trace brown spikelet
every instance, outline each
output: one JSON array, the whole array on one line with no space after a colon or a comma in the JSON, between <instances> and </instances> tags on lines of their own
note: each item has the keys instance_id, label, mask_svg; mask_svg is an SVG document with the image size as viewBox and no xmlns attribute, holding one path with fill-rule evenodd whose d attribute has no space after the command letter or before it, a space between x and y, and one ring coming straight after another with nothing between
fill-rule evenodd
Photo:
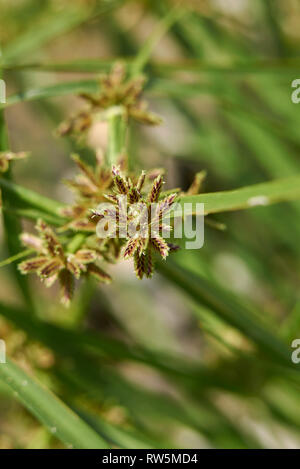
<instances>
[{"instance_id":1,"label":"brown spikelet","mask_svg":"<svg viewBox=\"0 0 300 469\"><path fill-rule=\"evenodd\" d=\"M128 172L128 155L125 153L121 153L118 157L117 161L117 165L120 170L121 171L125 173Z\"/></svg>"},{"instance_id":2,"label":"brown spikelet","mask_svg":"<svg viewBox=\"0 0 300 469\"><path fill-rule=\"evenodd\" d=\"M87 93L81 92L78 96L86 101L93 106L97 106L98 104L98 98L92 95Z\"/></svg>"},{"instance_id":3,"label":"brown spikelet","mask_svg":"<svg viewBox=\"0 0 300 469\"><path fill-rule=\"evenodd\" d=\"M124 86L123 91L123 92L125 99L125 104L130 105L135 104L134 108L138 105L134 102L136 102L140 96L144 85L146 80L145 76L140 76L130 81Z\"/></svg>"},{"instance_id":4,"label":"brown spikelet","mask_svg":"<svg viewBox=\"0 0 300 469\"><path fill-rule=\"evenodd\" d=\"M54 275L62 269L63 265L59 258L55 258L55 259L50 260L41 268L40 268L38 272L41 277L50 277Z\"/></svg>"},{"instance_id":5,"label":"brown spikelet","mask_svg":"<svg viewBox=\"0 0 300 469\"><path fill-rule=\"evenodd\" d=\"M136 187L132 187L128 193L128 199L129 203L133 204L139 201L140 197L140 194Z\"/></svg>"},{"instance_id":6,"label":"brown spikelet","mask_svg":"<svg viewBox=\"0 0 300 469\"><path fill-rule=\"evenodd\" d=\"M167 243L169 248L169 253L176 252L180 249L180 246L176 245L172 243Z\"/></svg>"},{"instance_id":7,"label":"brown spikelet","mask_svg":"<svg viewBox=\"0 0 300 469\"><path fill-rule=\"evenodd\" d=\"M70 254L67 259L67 265L66 263L67 269L67 270L73 274L77 279L79 278L82 272L82 271L86 271L86 268L82 265L81 267L73 254ZM82 266L83 268L83 269L81 268Z\"/></svg>"},{"instance_id":8,"label":"brown spikelet","mask_svg":"<svg viewBox=\"0 0 300 469\"><path fill-rule=\"evenodd\" d=\"M130 113L133 118L143 124L154 126L159 125L163 122L160 116L156 115L156 114L149 111L147 107L137 106L132 106Z\"/></svg>"},{"instance_id":9,"label":"brown spikelet","mask_svg":"<svg viewBox=\"0 0 300 469\"><path fill-rule=\"evenodd\" d=\"M145 273L147 278L151 278L153 276L154 270L154 264L152 250L150 246L147 250L146 259L146 266Z\"/></svg>"},{"instance_id":10,"label":"brown spikelet","mask_svg":"<svg viewBox=\"0 0 300 469\"><path fill-rule=\"evenodd\" d=\"M140 279L142 279L145 273L145 264L146 256L143 254L141 255L140 256L138 252L135 252L134 257L134 265L136 276Z\"/></svg>"},{"instance_id":11,"label":"brown spikelet","mask_svg":"<svg viewBox=\"0 0 300 469\"><path fill-rule=\"evenodd\" d=\"M125 65L121 62L118 62L114 64L110 75L109 76L111 85L116 87L120 86L124 79L125 79L126 71Z\"/></svg>"},{"instance_id":12,"label":"brown spikelet","mask_svg":"<svg viewBox=\"0 0 300 469\"><path fill-rule=\"evenodd\" d=\"M112 169L113 179L114 183L119 193L125 195L128 193L128 184L126 180L121 174L119 168L115 166L114 165Z\"/></svg>"},{"instance_id":13,"label":"brown spikelet","mask_svg":"<svg viewBox=\"0 0 300 469\"><path fill-rule=\"evenodd\" d=\"M154 181L159 175L163 176L165 173L165 172L164 168L154 168L147 172L147 180L152 181Z\"/></svg>"},{"instance_id":14,"label":"brown spikelet","mask_svg":"<svg viewBox=\"0 0 300 469\"><path fill-rule=\"evenodd\" d=\"M69 118L68 120L61 122L57 128L56 127L55 135L58 137L62 137L68 135L72 133L74 127L74 123L72 118Z\"/></svg>"},{"instance_id":15,"label":"brown spikelet","mask_svg":"<svg viewBox=\"0 0 300 469\"><path fill-rule=\"evenodd\" d=\"M138 239L134 238L130 238L125 247L124 255L124 259L127 259L133 255L138 247L139 241L138 243Z\"/></svg>"},{"instance_id":16,"label":"brown spikelet","mask_svg":"<svg viewBox=\"0 0 300 469\"><path fill-rule=\"evenodd\" d=\"M20 235L20 239L23 245L38 252L42 252L43 250L43 243L41 239L39 238L38 237L26 232L24 232Z\"/></svg>"},{"instance_id":17,"label":"brown spikelet","mask_svg":"<svg viewBox=\"0 0 300 469\"><path fill-rule=\"evenodd\" d=\"M90 263L96 260L98 256L97 257L97 253L93 250L89 249L81 249L77 251L75 255L76 260L81 263L86 264Z\"/></svg>"},{"instance_id":18,"label":"brown spikelet","mask_svg":"<svg viewBox=\"0 0 300 469\"><path fill-rule=\"evenodd\" d=\"M104 194L104 197L108 200L113 203L118 203L118 196L117 196L113 194Z\"/></svg>"},{"instance_id":19,"label":"brown spikelet","mask_svg":"<svg viewBox=\"0 0 300 469\"><path fill-rule=\"evenodd\" d=\"M59 209L59 213L63 216L67 218L77 218L85 214L86 210L86 208L80 205L73 205L75 206L70 206L64 207Z\"/></svg>"},{"instance_id":20,"label":"brown spikelet","mask_svg":"<svg viewBox=\"0 0 300 469\"><path fill-rule=\"evenodd\" d=\"M18 265L18 268L22 274L26 274L32 272L36 272L43 266L44 266L48 259L47 257L37 257L24 261Z\"/></svg>"},{"instance_id":21,"label":"brown spikelet","mask_svg":"<svg viewBox=\"0 0 300 469\"><path fill-rule=\"evenodd\" d=\"M168 232L169 234L172 230L173 229L172 226L168 225L164 223L162 223L158 225L158 232L163 238Z\"/></svg>"},{"instance_id":22,"label":"brown spikelet","mask_svg":"<svg viewBox=\"0 0 300 469\"><path fill-rule=\"evenodd\" d=\"M206 171L202 171L197 173L196 174L193 181L191 185L186 193L186 195L195 195L199 194L203 182L206 177L207 174Z\"/></svg>"},{"instance_id":23,"label":"brown spikelet","mask_svg":"<svg viewBox=\"0 0 300 469\"><path fill-rule=\"evenodd\" d=\"M78 114L74 120L72 125L74 133L79 134L79 135L85 132L91 127L92 123L92 117L87 111L83 111Z\"/></svg>"},{"instance_id":24,"label":"brown spikelet","mask_svg":"<svg viewBox=\"0 0 300 469\"><path fill-rule=\"evenodd\" d=\"M56 130L55 134L60 137L72 134L79 134L78 137L80 137L80 133L85 133L90 127L92 123L92 117L90 114L89 110L83 110L78 113L72 116L68 119L60 124Z\"/></svg>"},{"instance_id":25,"label":"brown spikelet","mask_svg":"<svg viewBox=\"0 0 300 469\"><path fill-rule=\"evenodd\" d=\"M153 236L150 241L152 246L159 252L163 259L167 259L166 258L169 252L169 247L165 240L159 236Z\"/></svg>"},{"instance_id":26,"label":"brown spikelet","mask_svg":"<svg viewBox=\"0 0 300 469\"><path fill-rule=\"evenodd\" d=\"M173 193L163 199L162 202L159 203L158 212L158 217L160 218L167 214L167 213L171 208L174 203L175 200L177 195L176 193Z\"/></svg>"},{"instance_id":27,"label":"brown spikelet","mask_svg":"<svg viewBox=\"0 0 300 469\"><path fill-rule=\"evenodd\" d=\"M111 279L110 275L105 272L99 267L93 263L91 264L89 264L87 268L87 272L94 277L99 281L103 283L110 283L112 279Z\"/></svg>"},{"instance_id":28,"label":"brown spikelet","mask_svg":"<svg viewBox=\"0 0 300 469\"><path fill-rule=\"evenodd\" d=\"M128 190L131 190L133 188L133 184L131 179L128 175L126 178L126 179Z\"/></svg>"},{"instance_id":29,"label":"brown spikelet","mask_svg":"<svg viewBox=\"0 0 300 469\"><path fill-rule=\"evenodd\" d=\"M89 179L95 184L97 184L97 182L95 178L95 172L93 168L88 165L83 161L81 159L78 154L73 154L71 157L73 160L77 165L82 172L82 173L86 175L88 179Z\"/></svg>"},{"instance_id":30,"label":"brown spikelet","mask_svg":"<svg viewBox=\"0 0 300 469\"><path fill-rule=\"evenodd\" d=\"M72 180L64 179L63 182L66 185L74 192L79 194L83 197L90 197L94 195L97 190L97 186L90 181L87 177L82 175L77 175L74 180L73 178Z\"/></svg>"},{"instance_id":31,"label":"brown spikelet","mask_svg":"<svg viewBox=\"0 0 300 469\"><path fill-rule=\"evenodd\" d=\"M48 288L51 287L56 281L58 277L58 275L57 273L52 276L48 277L46 277L42 279L43 283L47 289Z\"/></svg>"},{"instance_id":32,"label":"brown spikelet","mask_svg":"<svg viewBox=\"0 0 300 469\"><path fill-rule=\"evenodd\" d=\"M43 240L44 240L45 246L50 255L54 257L57 256L63 257L64 256L62 247L52 229L44 221L40 219L37 223L36 228L40 233Z\"/></svg>"},{"instance_id":33,"label":"brown spikelet","mask_svg":"<svg viewBox=\"0 0 300 469\"><path fill-rule=\"evenodd\" d=\"M67 225L67 228L71 228L75 230L78 230L88 232L92 232L92 234L95 230L95 223L92 221L86 218L81 218L83 219L76 220L73 222L72 222Z\"/></svg>"},{"instance_id":34,"label":"brown spikelet","mask_svg":"<svg viewBox=\"0 0 300 469\"><path fill-rule=\"evenodd\" d=\"M160 174L154 181L150 192L148 198L148 202L153 203L157 202L162 188L163 180L162 176Z\"/></svg>"},{"instance_id":35,"label":"brown spikelet","mask_svg":"<svg viewBox=\"0 0 300 469\"><path fill-rule=\"evenodd\" d=\"M59 275L59 279L61 287L61 301L64 306L68 307L70 304L71 300L73 296L74 286L74 280L72 274L67 270L65 269L61 271Z\"/></svg>"},{"instance_id":36,"label":"brown spikelet","mask_svg":"<svg viewBox=\"0 0 300 469\"><path fill-rule=\"evenodd\" d=\"M142 189L145 181L146 173L147 172L143 171L142 172L137 182L136 187L137 191L140 192L141 192Z\"/></svg>"}]
</instances>

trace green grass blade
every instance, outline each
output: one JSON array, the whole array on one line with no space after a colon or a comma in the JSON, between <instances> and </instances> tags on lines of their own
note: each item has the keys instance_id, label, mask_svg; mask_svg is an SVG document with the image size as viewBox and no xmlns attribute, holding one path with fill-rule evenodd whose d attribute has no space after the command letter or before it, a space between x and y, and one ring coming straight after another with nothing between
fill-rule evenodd
<instances>
[{"instance_id":1,"label":"green grass blade","mask_svg":"<svg viewBox=\"0 0 300 469\"><path fill-rule=\"evenodd\" d=\"M173 262L169 260L165 263L161 262L158 266L159 271L198 303L207 307L216 313L227 322L242 332L245 336L251 340L262 350L274 359L278 359L279 361L287 366L291 366L290 355L290 351L286 345L271 331L266 328L266 326L259 322L258 317L254 317L253 313L239 303L230 295L222 289L199 275L195 275L187 270L180 267Z\"/></svg>"},{"instance_id":2,"label":"green grass blade","mask_svg":"<svg viewBox=\"0 0 300 469\"><path fill-rule=\"evenodd\" d=\"M175 72L193 72L201 75L206 74L222 74L226 75L230 74L241 75L266 75L289 74L299 72L300 60L297 58L288 58L283 60L282 59L252 60L241 62L234 61L229 65L221 65L212 61L192 59L174 62L154 61L150 61L150 68L149 73L157 76L168 76ZM76 73L93 73L108 72L114 63L119 60L124 63L132 64L132 57L120 57L112 59L79 59L62 62L27 62L23 64L12 63L8 65L3 64L3 70L23 70L53 72Z\"/></svg>"},{"instance_id":3,"label":"green grass blade","mask_svg":"<svg viewBox=\"0 0 300 469\"><path fill-rule=\"evenodd\" d=\"M281 326L281 335L286 341L291 343L294 339L300 337L300 301L298 300L290 313Z\"/></svg>"},{"instance_id":4,"label":"green grass blade","mask_svg":"<svg viewBox=\"0 0 300 469\"><path fill-rule=\"evenodd\" d=\"M100 434L104 435L105 437L112 445L117 446L123 449L138 449L165 448L170 448L173 446L167 446L166 441L156 441L143 434L139 428L139 432L135 431L135 430L123 428L99 418L97 415L93 415L84 410L79 409L75 407L74 411L79 415L93 428Z\"/></svg>"},{"instance_id":5,"label":"green grass blade","mask_svg":"<svg viewBox=\"0 0 300 469\"><path fill-rule=\"evenodd\" d=\"M221 65L212 61L200 60L192 58L181 61L150 61L150 66L149 75L153 74L156 76L168 76L175 72L187 71L199 74L211 74L260 75L266 75L289 74L298 72L300 65L300 59L296 58L279 59L251 60L241 62L233 61L228 65ZM124 63L132 64L133 60L132 57L122 57L111 59L105 59L101 58L93 59L78 59L69 61L53 62L27 62L23 64L12 63L8 65L3 64L3 70L22 70L56 72L89 73L93 73L108 72L113 64L118 60Z\"/></svg>"},{"instance_id":6,"label":"green grass blade","mask_svg":"<svg viewBox=\"0 0 300 469\"><path fill-rule=\"evenodd\" d=\"M6 103L0 105L0 109L7 108L18 103L43 99L47 99L71 94L90 93L97 93L99 90L99 80L93 79L87 79L85 80L81 80L58 83L38 88L26 90L8 97ZM181 97L192 97L196 95L211 93L218 95L220 92L215 88L206 84L196 82L194 83L182 83L164 79L155 79L147 85L147 91L151 92L151 94L159 96Z\"/></svg>"},{"instance_id":7,"label":"green grass blade","mask_svg":"<svg viewBox=\"0 0 300 469\"><path fill-rule=\"evenodd\" d=\"M18 254L23 249L18 235L21 233L21 224L19 219L9 211L3 211L3 220L8 251L10 257ZM16 266L12 266L12 271L16 282L26 302L30 309L34 308L33 302L29 286L28 279L21 275ZM0 151L6 151L9 147L8 137L4 115L4 111L0 109ZM14 207L14 198L10 192L2 189L2 202L8 209ZM11 172L10 170L0 177L0 184L13 184L11 181Z\"/></svg>"},{"instance_id":8,"label":"green grass blade","mask_svg":"<svg viewBox=\"0 0 300 469\"><path fill-rule=\"evenodd\" d=\"M47 8L47 11L42 11L42 14L28 28L5 48L3 52L3 62L6 66L17 60L26 58L54 39L68 32L74 28L84 23L91 18L104 13L122 4L124 0L112 0L109 2L102 2L94 7L87 4L82 5L76 4L70 4L59 13L55 9Z\"/></svg>"},{"instance_id":9,"label":"green grass blade","mask_svg":"<svg viewBox=\"0 0 300 469\"><path fill-rule=\"evenodd\" d=\"M56 84L34 89L24 91L15 95L8 97L6 103L0 105L0 109L5 108L18 103L25 101L29 101L41 99L46 99L54 97L62 96L70 94L78 94L83 92L90 93L96 93L99 89L99 84L97 80L93 80L84 80L68 82L64 82Z\"/></svg>"},{"instance_id":10,"label":"green grass blade","mask_svg":"<svg viewBox=\"0 0 300 469\"><path fill-rule=\"evenodd\" d=\"M233 128L237 133L240 139L244 141L246 146L250 151L253 158L256 159L261 167L266 170L267 174L274 178L285 177L289 177L299 170L299 165L291 153L292 153L286 142L261 124L245 114L233 109L232 111L224 113Z\"/></svg>"},{"instance_id":11,"label":"green grass blade","mask_svg":"<svg viewBox=\"0 0 300 469\"><path fill-rule=\"evenodd\" d=\"M179 378L183 381L189 383L197 383L200 379L203 386L211 383L211 379L216 385L216 380L202 367L193 365L186 360L180 360L171 355L162 354L158 355L152 352L148 352L141 347L133 344L129 346L121 341L107 337L99 332L95 333L74 330L53 324L35 317L28 317L27 313L19 309L2 303L0 305L0 314L13 324L27 333L31 339L37 340L51 348L56 352L63 355L80 356L93 356L101 359L106 357L117 360L130 360L148 365L155 368L173 378ZM225 384L220 381L218 385L222 386Z\"/></svg>"},{"instance_id":12,"label":"green grass blade","mask_svg":"<svg viewBox=\"0 0 300 469\"><path fill-rule=\"evenodd\" d=\"M57 218L61 218L63 222L63 218L59 216L59 210L64 205L54 200L41 195L31 190L18 185L13 182L6 179L0 178L0 188L9 194L14 201L16 205L20 205L25 206L27 211L29 207L37 209L48 214L53 215Z\"/></svg>"},{"instance_id":13,"label":"green grass blade","mask_svg":"<svg viewBox=\"0 0 300 469\"><path fill-rule=\"evenodd\" d=\"M25 218L31 220L37 221L38 219L42 219L49 224L56 226L61 226L64 221L64 219L63 218L59 216L55 216L45 212L39 210L22 208L15 208L11 209L4 206L1 210L7 211L14 215L14 216L19 217Z\"/></svg>"},{"instance_id":14,"label":"green grass blade","mask_svg":"<svg viewBox=\"0 0 300 469\"><path fill-rule=\"evenodd\" d=\"M185 11L186 10L176 7L174 9L170 10L166 16L159 22L150 36L146 41L135 58L132 64L131 69L131 74L134 76L140 74L149 60L153 50L159 42L160 40L169 29L178 19L184 15Z\"/></svg>"},{"instance_id":15,"label":"green grass blade","mask_svg":"<svg viewBox=\"0 0 300 469\"><path fill-rule=\"evenodd\" d=\"M60 400L53 394L34 379L29 376L15 364L9 360L7 363L0 365L0 379L7 384L19 401L43 424L48 428L50 432L60 439L66 446L78 449L108 448L107 443Z\"/></svg>"},{"instance_id":16,"label":"green grass blade","mask_svg":"<svg viewBox=\"0 0 300 469\"><path fill-rule=\"evenodd\" d=\"M205 203L204 210L205 214L247 209L252 207L261 205L264 206L280 202L298 200L300 199L300 175L289 178L280 179L269 182L253 185L230 191L223 191L198 195L181 197L179 204L183 207L185 203L189 203L193 204L190 213L196 213L195 203Z\"/></svg>"},{"instance_id":17,"label":"green grass blade","mask_svg":"<svg viewBox=\"0 0 300 469\"><path fill-rule=\"evenodd\" d=\"M21 58L27 57L34 51L40 48L52 39L66 32L86 20L90 15L90 9L85 9L76 7L78 8L70 8L62 14L58 15L57 12L49 12L49 15L39 18L37 22L28 29L23 34L18 37L5 48L3 52L3 63L8 64Z\"/></svg>"},{"instance_id":18,"label":"green grass blade","mask_svg":"<svg viewBox=\"0 0 300 469\"><path fill-rule=\"evenodd\" d=\"M34 253L34 251L30 249L27 249L9 258L2 261L0 261L0 268L22 259L27 256L33 253Z\"/></svg>"}]
</instances>

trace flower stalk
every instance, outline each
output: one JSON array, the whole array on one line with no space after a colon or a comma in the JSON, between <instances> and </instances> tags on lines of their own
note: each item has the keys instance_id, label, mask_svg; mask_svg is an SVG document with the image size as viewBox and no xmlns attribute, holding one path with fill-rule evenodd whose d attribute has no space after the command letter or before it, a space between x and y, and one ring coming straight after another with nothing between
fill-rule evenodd
<instances>
[{"instance_id":1,"label":"flower stalk","mask_svg":"<svg viewBox=\"0 0 300 469\"><path fill-rule=\"evenodd\" d=\"M109 168L117 163L121 155L125 154L126 139L127 129L127 125L125 113L125 109L121 106L118 106L111 108L108 114L108 146L106 156L106 164Z\"/></svg>"}]
</instances>

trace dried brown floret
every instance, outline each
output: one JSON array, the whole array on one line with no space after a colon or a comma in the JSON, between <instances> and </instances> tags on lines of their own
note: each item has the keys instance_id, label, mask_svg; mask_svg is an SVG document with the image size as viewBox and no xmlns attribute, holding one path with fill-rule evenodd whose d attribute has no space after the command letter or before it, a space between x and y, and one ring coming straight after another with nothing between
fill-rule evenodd
<instances>
[{"instance_id":1,"label":"dried brown floret","mask_svg":"<svg viewBox=\"0 0 300 469\"><path fill-rule=\"evenodd\" d=\"M46 224L43 220L39 220L36 227L40 237L34 236L28 233L22 233L21 240L25 246L29 247L35 251L37 255L19 264L18 267L22 274L36 273L48 288L58 279L61 286L61 300L63 304L68 305L72 296L74 285L74 277L79 279L81 275L89 273L98 278L98 280L106 283L110 280L110 276L103 271L96 263L100 256L100 250L85 248L80 248L73 253L69 253L63 246L50 226Z\"/></svg>"}]
</instances>

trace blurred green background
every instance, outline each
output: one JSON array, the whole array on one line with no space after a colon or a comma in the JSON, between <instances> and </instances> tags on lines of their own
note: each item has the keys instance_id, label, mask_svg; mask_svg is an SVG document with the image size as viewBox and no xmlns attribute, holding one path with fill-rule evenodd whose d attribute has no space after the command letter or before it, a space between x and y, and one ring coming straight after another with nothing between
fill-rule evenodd
<instances>
[{"instance_id":1,"label":"blurred green background","mask_svg":"<svg viewBox=\"0 0 300 469\"><path fill-rule=\"evenodd\" d=\"M101 287L88 283L81 286L70 309L60 307L55 290L45 290L36 279L30 279L29 287L35 296L36 314L23 313L24 301L10 266L0 269L0 338L6 339L8 355L53 391L113 447L246 448L300 448L299 371L289 366L292 339L300 337L300 203L292 202L211 216L205 230L205 246L200 250L182 250L161 266L152 280L137 280L128 262L122 262L110 269L114 279L113 285ZM166 167L168 188L181 187L186 191L196 171L207 170L204 192L221 191L300 174L300 106L291 102L291 82L300 76L300 3L296 0L187 0L182 3L179 17L154 48L145 70L148 79L145 94L153 110L163 117L163 126L148 129L132 123L130 130L130 152L132 164L137 169ZM72 202L71 194L60 180L76 173L69 154L77 149L88 158L93 148L105 148L107 133L105 124L96 125L89 137L90 148L80 147L72 139L59 139L53 134L60 122L82 106L81 100L63 86L79 81L85 89L92 89L100 72L108 70L117 57L130 62L176 2L161 0L142 1L52 0L0 0L2 69L11 103L5 112L11 148L15 151L30 150L31 158L14 164L13 177L18 183L42 194L66 202ZM5 386L0 387L0 448L53 448L65 446L9 394ZM4 231L1 227L1 259L8 257ZM211 224L226 224L226 230L215 229ZM23 226L30 230L33 223L23 220Z\"/></svg>"}]
</instances>

